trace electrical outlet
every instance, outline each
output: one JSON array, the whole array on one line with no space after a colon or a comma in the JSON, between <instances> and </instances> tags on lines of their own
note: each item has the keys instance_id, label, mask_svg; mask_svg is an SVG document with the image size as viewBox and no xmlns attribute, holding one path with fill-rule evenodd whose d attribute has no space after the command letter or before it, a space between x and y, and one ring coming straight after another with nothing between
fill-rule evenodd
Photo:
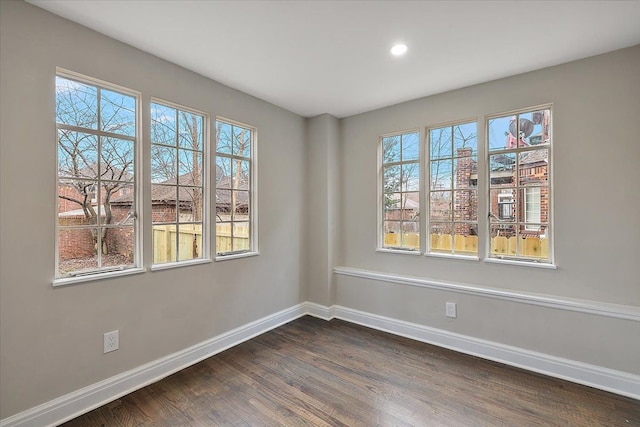
<instances>
[{"instance_id":1,"label":"electrical outlet","mask_svg":"<svg viewBox=\"0 0 640 427\"><path fill-rule=\"evenodd\" d=\"M115 351L119 348L119 330L108 332L104 334L104 353Z\"/></svg>"},{"instance_id":2,"label":"electrical outlet","mask_svg":"<svg viewBox=\"0 0 640 427\"><path fill-rule=\"evenodd\" d=\"M456 318L457 316L457 304L452 302L446 302L446 313L445 313L447 317Z\"/></svg>"}]
</instances>

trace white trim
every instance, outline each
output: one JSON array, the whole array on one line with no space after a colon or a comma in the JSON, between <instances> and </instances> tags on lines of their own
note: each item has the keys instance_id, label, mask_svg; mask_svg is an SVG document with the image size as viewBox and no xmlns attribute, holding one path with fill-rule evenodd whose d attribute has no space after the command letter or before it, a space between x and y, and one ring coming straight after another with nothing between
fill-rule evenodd
<instances>
[{"instance_id":1,"label":"white trim","mask_svg":"<svg viewBox=\"0 0 640 427\"><path fill-rule=\"evenodd\" d=\"M247 251L249 252L231 253L225 256L224 254L215 256L215 262L243 258L251 257L260 255L260 252L256 251Z\"/></svg>"},{"instance_id":2,"label":"white trim","mask_svg":"<svg viewBox=\"0 0 640 427\"><path fill-rule=\"evenodd\" d=\"M278 312L219 335L211 339L104 380L93 384L7 418L0 420L0 427L52 426L65 422L143 387L158 381L174 373L241 343L307 314L306 304L302 303Z\"/></svg>"},{"instance_id":3,"label":"white trim","mask_svg":"<svg viewBox=\"0 0 640 427\"><path fill-rule=\"evenodd\" d=\"M314 317L329 321L335 317L335 313L334 306L329 307L321 305L316 303L309 302L304 303L305 309L306 314Z\"/></svg>"},{"instance_id":4,"label":"white trim","mask_svg":"<svg viewBox=\"0 0 640 427\"><path fill-rule=\"evenodd\" d=\"M415 255L419 256L422 255L421 251L417 250L404 249L400 249L386 248L380 247L376 249L376 252L385 253L397 254L404 255Z\"/></svg>"},{"instance_id":5,"label":"white trim","mask_svg":"<svg viewBox=\"0 0 640 427\"><path fill-rule=\"evenodd\" d=\"M335 313L336 318L386 332L457 351L512 366L611 392L636 399L640 399L640 376L629 373L558 357L525 349L463 335L443 330L385 317L340 306L330 307Z\"/></svg>"},{"instance_id":6,"label":"white trim","mask_svg":"<svg viewBox=\"0 0 640 427\"><path fill-rule=\"evenodd\" d=\"M544 262L539 262L535 260L525 261L521 261L507 257L504 258L486 258L482 260L485 262L490 263L510 265L528 267L540 268L556 270L557 265Z\"/></svg>"},{"instance_id":7,"label":"white trim","mask_svg":"<svg viewBox=\"0 0 640 427\"><path fill-rule=\"evenodd\" d=\"M208 264L213 262L210 258L200 258L196 259L181 261L164 263L151 265L148 270L151 271L158 271L189 266L203 264Z\"/></svg>"},{"instance_id":8,"label":"white trim","mask_svg":"<svg viewBox=\"0 0 640 427\"><path fill-rule=\"evenodd\" d=\"M55 287L69 285L77 284L85 282L108 279L142 273L146 271L143 267L136 267L121 270L105 272L106 273L90 273L90 274L72 277L59 278L52 281L52 285Z\"/></svg>"},{"instance_id":9,"label":"white trim","mask_svg":"<svg viewBox=\"0 0 640 427\"><path fill-rule=\"evenodd\" d=\"M429 252L424 254L424 256L429 257L449 259L455 260L472 261L476 261L476 262L480 261L480 257L476 256L463 255L451 253Z\"/></svg>"},{"instance_id":10,"label":"white trim","mask_svg":"<svg viewBox=\"0 0 640 427\"><path fill-rule=\"evenodd\" d=\"M640 322L640 307L586 300L517 291L507 290L443 282L428 279L346 267L337 267L333 269L336 274L412 286L428 288L483 297L487 297L519 303L541 306L556 309L578 312Z\"/></svg>"}]
</instances>

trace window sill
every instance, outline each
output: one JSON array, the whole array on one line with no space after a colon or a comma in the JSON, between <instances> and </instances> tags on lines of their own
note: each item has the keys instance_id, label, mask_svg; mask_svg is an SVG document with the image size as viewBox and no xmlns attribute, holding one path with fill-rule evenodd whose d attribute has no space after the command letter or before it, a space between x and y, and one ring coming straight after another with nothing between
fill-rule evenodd
<instances>
[{"instance_id":1,"label":"window sill","mask_svg":"<svg viewBox=\"0 0 640 427\"><path fill-rule=\"evenodd\" d=\"M490 263L509 265L539 268L556 270L557 266L555 264L547 263L532 261L522 261L509 259L489 258L485 258L484 261Z\"/></svg>"},{"instance_id":2,"label":"window sill","mask_svg":"<svg viewBox=\"0 0 640 427\"><path fill-rule=\"evenodd\" d=\"M226 255L218 255L215 257L215 261L223 261L242 258L257 256L261 253L258 251L250 251L252 252L247 252L237 253Z\"/></svg>"},{"instance_id":3,"label":"window sill","mask_svg":"<svg viewBox=\"0 0 640 427\"><path fill-rule=\"evenodd\" d=\"M184 267L195 265L211 263L211 258L205 259L200 259L185 261L165 263L163 264L156 264L152 265L149 269L151 271L159 271L169 269Z\"/></svg>"},{"instance_id":4,"label":"window sill","mask_svg":"<svg viewBox=\"0 0 640 427\"><path fill-rule=\"evenodd\" d=\"M144 268L132 268L128 269L101 273L97 273L74 277L69 277L54 279L52 283L54 287L77 284L80 283L113 278L130 275L137 274L146 272Z\"/></svg>"},{"instance_id":5,"label":"window sill","mask_svg":"<svg viewBox=\"0 0 640 427\"><path fill-rule=\"evenodd\" d=\"M467 255L451 254L443 253L431 252L424 255L427 257L442 258L447 259L458 260L469 261L473 261L477 262L480 261L479 256Z\"/></svg>"},{"instance_id":6,"label":"window sill","mask_svg":"<svg viewBox=\"0 0 640 427\"><path fill-rule=\"evenodd\" d=\"M407 255L420 256L421 252L417 250L403 250L399 249L381 248L377 248L375 252L386 253L396 254Z\"/></svg>"}]
</instances>

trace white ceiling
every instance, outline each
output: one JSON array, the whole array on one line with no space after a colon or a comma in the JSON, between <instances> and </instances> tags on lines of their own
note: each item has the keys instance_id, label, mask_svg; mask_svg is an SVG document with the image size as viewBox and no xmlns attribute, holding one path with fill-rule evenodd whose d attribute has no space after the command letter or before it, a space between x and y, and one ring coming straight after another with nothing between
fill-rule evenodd
<instances>
[{"instance_id":1,"label":"white ceiling","mask_svg":"<svg viewBox=\"0 0 640 427\"><path fill-rule=\"evenodd\" d=\"M307 117L328 113L340 118L416 98L578 59L640 43L640 1L269 1L159 1L139 0L119 1L29 0L33 4L227 85ZM410 49L403 58L391 57L389 50L398 40L406 43Z\"/></svg>"}]
</instances>

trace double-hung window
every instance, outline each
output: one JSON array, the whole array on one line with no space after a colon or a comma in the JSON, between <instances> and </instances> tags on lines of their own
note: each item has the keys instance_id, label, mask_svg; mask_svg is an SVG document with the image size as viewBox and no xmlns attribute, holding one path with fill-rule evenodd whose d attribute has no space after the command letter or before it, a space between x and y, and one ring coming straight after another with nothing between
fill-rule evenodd
<instances>
[{"instance_id":1,"label":"double-hung window","mask_svg":"<svg viewBox=\"0 0 640 427\"><path fill-rule=\"evenodd\" d=\"M57 221L56 280L131 269L140 265L138 245L139 237L137 183L137 167L139 144L139 126L138 122L139 94L120 87L60 70L56 77L57 171Z\"/></svg>"},{"instance_id":2,"label":"double-hung window","mask_svg":"<svg viewBox=\"0 0 640 427\"><path fill-rule=\"evenodd\" d=\"M551 122L551 106L537 108L489 117L487 123L489 195L490 257L551 263L551 170L550 166L552 141Z\"/></svg>"},{"instance_id":3,"label":"double-hung window","mask_svg":"<svg viewBox=\"0 0 640 427\"><path fill-rule=\"evenodd\" d=\"M427 132L428 141L429 189L427 200L429 205L429 253L474 256L478 255L477 219L478 203L477 122L473 121L429 128Z\"/></svg>"},{"instance_id":4,"label":"double-hung window","mask_svg":"<svg viewBox=\"0 0 640 427\"><path fill-rule=\"evenodd\" d=\"M207 206L207 118L206 114L162 101L153 101L151 105L151 190L153 242L153 264L182 263L209 258L206 218Z\"/></svg>"},{"instance_id":5,"label":"double-hung window","mask_svg":"<svg viewBox=\"0 0 640 427\"><path fill-rule=\"evenodd\" d=\"M229 256L257 253L256 216L257 209L256 202L256 129L249 126L226 119L217 119L216 124L216 186L215 190L216 204L216 255L221 256Z\"/></svg>"},{"instance_id":6,"label":"double-hung window","mask_svg":"<svg viewBox=\"0 0 640 427\"><path fill-rule=\"evenodd\" d=\"M381 137L379 149L380 155L381 194L380 199L381 228L379 248L394 250L420 251L420 226L419 219L420 197L420 141L419 132L411 130L411 132L391 134Z\"/></svg>"}]
</instances>

